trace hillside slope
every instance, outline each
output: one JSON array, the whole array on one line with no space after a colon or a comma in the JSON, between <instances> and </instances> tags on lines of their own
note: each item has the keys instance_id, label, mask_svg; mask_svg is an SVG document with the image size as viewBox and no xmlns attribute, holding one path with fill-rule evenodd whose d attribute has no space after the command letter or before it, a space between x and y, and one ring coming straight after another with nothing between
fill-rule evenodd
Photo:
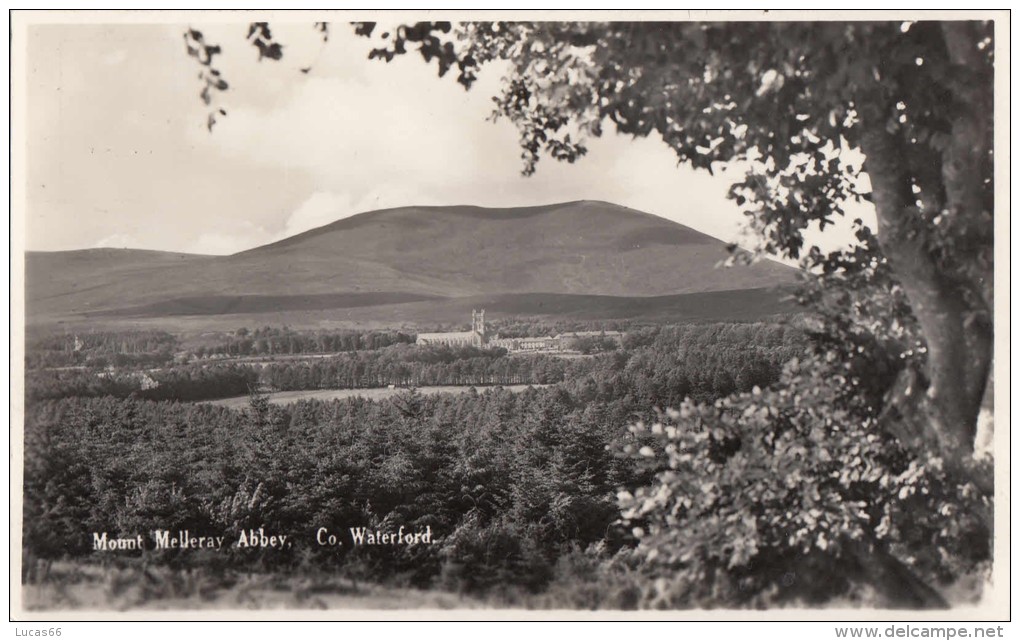
<instances>
[{"instance_id":1,"label":"hillside slope","mask_svg":"<svg viewBox=\"0 0 1020 641\"><path fill-rule=\"evenodd\" d=\"M229 256L208 256L108 249L28 254L27 298L30 318L54 318L86 314L168 315L229 313L236 309L339 308L433 299L525 294L644 297L766 288L792 283L797 270L771 261L725 269L715 268L727 255L724 242L665 219L604 202L582 201L537 207L496 209L466 206L397 208L359 214L268 245ZM262 297L256 302L239 300L245 297Z\"/></svg>"},{"instance_id":2,"label":"hillside slope","mask_svg":"<svg viewBox=\"0 0 1020 641\"><path fill-rule=\"evenodd\" d=\"M407 276L430 277L436 290L403 289L450 296L535 292L629 296L648 296L761 287L789 281L796 271L773 261L721 271L714 266L727 256L724 242L666 219L604 202L581 201L537 207L498 209L465 206L445 207L413 207L376 211L347 218L275 243L229 257L237 265L254 259L265 265L319 267L339 256L365 263L379 263Z\"/></svg>"}]
</instances>

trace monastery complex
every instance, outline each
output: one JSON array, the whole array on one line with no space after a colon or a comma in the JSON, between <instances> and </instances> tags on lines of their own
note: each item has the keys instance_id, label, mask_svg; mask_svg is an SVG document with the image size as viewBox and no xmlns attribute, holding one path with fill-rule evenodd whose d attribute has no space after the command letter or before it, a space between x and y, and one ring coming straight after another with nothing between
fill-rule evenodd
<instances>
[{"instance_id":1,"label":"monastery complex","mask_svg":"<svg viewBox=\"0 0 1020 641\"><path fill-rule=\"evenodd\" d=\"M420 333L417 338L417 345L443 345L455 347L470 346L480 348L502 347L509 352L560 352L569 351L574 340L584 338L603 338L612 340L618 344L622 343L623 333L618 331L589 331L561 333L555 336L502 338L498 335L488 336L485 323L485 310L472 310L471 330L462 332Z\"/></svg>"}]
</instances>

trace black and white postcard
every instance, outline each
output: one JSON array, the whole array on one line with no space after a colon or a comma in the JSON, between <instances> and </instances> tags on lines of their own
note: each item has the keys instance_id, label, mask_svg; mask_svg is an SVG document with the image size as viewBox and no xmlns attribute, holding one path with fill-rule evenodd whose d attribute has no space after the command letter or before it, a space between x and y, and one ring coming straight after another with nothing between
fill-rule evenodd
<instances>
[{"instance_id":1,"label":"black and white postcard","mask_svg":"<svg viewBox=\"0 0 1020 641\"><path fill-rule=\"evenodd\" d=\"M976 637L977 621L1009 619L1008 126L1009 12L17 11L11 15L12 619L209 619L482 618L888 619L956 623Z\"/></svg>"}]
</instances>

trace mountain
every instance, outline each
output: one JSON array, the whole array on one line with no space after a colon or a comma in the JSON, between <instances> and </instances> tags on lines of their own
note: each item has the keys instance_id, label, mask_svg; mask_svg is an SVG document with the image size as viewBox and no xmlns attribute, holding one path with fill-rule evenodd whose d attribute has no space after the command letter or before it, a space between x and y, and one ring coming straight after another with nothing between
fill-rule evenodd
<instances>
[{"instance_id":1,"label":"mountain","mask_svg":"<svg viewBox=\"0 0 1020 641\"><path fill-rule=\"evenodd\" d=\"M495 209L469 206L396 208L355 215L280 241L229 256L212 256L112 249L28 253L26 293L29 321L83 318L197 316L363 308L509 296L519 303L537 295L580 301L614 300L613 309L622 309L619 299L657 297L664 300L687 294L755 290L787 285L795 281L797 270L771 261L724 269L715 266L728 255L724 242L671 221L610 203L581 201L536 207Z\"/></svg>"}]
</instances>

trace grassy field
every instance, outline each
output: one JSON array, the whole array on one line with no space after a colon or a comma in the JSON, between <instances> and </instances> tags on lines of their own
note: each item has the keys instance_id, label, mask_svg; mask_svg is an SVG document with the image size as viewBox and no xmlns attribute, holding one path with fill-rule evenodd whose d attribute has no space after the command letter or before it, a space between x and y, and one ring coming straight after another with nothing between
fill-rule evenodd
<instances>
[{"instance_id":1,"label":"grassy field","mask_svg":"<svg viewBox=\"0 0 1020 641\"><path fill-rule=\"evenodd\" d=\"M367 388L363 389L311 390L277 392L268 394L270 402L277 405L287 405L298 401L314 399L324 401L354 397L358 396L374 400L384 399L406 391L406 388ZM471 386L434 386L417 388L422 394L463 393L469 390ZM246 407L250 401L248 396L235 397L206 402L216 405L236 409ZM515 392L521 391L530 387L545 387L545 385L508 385L503 388ZM484 390L485 386L475 386L479 391Z\"/></svg>"}]
</instances>

